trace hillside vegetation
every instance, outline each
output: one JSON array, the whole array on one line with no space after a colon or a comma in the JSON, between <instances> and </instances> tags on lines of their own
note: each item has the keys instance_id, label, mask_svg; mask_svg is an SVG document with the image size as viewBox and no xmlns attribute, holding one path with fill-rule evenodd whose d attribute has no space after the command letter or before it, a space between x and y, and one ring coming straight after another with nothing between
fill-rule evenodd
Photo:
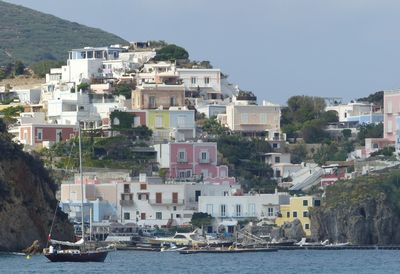
<instances>
[{"instance_id":1,"label":"hillside vegetation","mask_svg":"<svg viewBox=\"0 0 400 274\"><path fill-rule=\"evenodd\" d=\"M99 29L87 27L83 25L58 18L54 16L43 13L17 5L4 2L0 0L0 9L1 13L0 20L0 66L16 60L20 60L27 65L40 60L65 60L67 57L67 51L73 48L77 48L87 46L106 46L112 44L127 44L128 42L117 36L106 32Z\"/></svg>"}]
</instances>

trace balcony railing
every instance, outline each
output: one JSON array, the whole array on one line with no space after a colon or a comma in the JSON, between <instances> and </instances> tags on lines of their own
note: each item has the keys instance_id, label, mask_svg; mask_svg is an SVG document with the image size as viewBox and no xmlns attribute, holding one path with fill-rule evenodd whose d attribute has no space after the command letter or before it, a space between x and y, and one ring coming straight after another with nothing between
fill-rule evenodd
<instances>
[{"instance_id":1,"label":"balcony railing","mask_svg":"<svg viewBox=\"0 0 400 274\"><path fill-rule=\"evenodd\" d=\"M123 206L133 206L134 202L133 200L120 200L120 205Z\"/></svg>"},{"instance_id":2,"label":"balcony railing","mask_svg":"<svg viewBox=\"0 0 400 274\"><path fill-rule=\"evenodd\" d=\"M149 199L149 204L158 205L180 205L184 204L184 199L179 199L175 200L171 199L163 199L160 201L155 200L157 199Z\"/></svg>"},{"instance_id":3,"label":"balcony railing","mask_svg":"<svg viewBox=\"0 0 400 274\"><path fill-rule=\"evenodd\" d=\"M198 159L199 163L204 163L204 164L212 162L211 161L211 159L210 158L202 159L204 158L200 158Z\"/></svg>"}]
</instances>

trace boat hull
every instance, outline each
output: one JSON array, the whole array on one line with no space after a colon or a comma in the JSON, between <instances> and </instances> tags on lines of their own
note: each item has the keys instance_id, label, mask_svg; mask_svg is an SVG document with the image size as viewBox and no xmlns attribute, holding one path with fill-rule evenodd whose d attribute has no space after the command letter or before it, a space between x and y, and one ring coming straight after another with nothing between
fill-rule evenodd
<instances>
[{"instance_id":1,"label":"boat hull","mask_svg":"<svg viewBox=\"0 0 400 274\"><path fill-rule=\"evenodd\" d=\"M73 253L61 253L43 254L52 262L104 262L108 254L108 251L97 251L93 252Z\"/></svg>"}]
</instances>

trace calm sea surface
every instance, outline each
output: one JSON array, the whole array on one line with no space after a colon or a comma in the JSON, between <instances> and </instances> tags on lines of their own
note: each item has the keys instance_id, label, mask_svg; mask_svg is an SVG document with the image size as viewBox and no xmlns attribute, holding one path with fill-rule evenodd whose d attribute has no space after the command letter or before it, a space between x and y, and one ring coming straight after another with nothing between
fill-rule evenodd
<instances>
[{"instance_id":1,"label":"calm sea surface","mask_svg":"<svg viewBox=\"0 0 400 274\"><path fill-rule=\"evenodd\" d=\"M156 253L152 252L128 251L111 252L104 263L50 263L44 256L38 255L28 260L24 256L0 254L0 273L208 273L326 273L400 273L400 251L392 250L353 250L331 251L303 250L282 251L267 253L221 254L198 254L184 255L173 252Z\"/></svg>"}]
</instances>

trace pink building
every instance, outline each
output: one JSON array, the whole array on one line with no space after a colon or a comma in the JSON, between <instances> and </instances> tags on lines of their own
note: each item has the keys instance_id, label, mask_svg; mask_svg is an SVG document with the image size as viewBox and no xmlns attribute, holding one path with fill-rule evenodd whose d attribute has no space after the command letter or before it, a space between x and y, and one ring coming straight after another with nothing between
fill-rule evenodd
<instances>
[{"instance_id":1,"label":"pink building","mask_svg":"<svg viewBox=\"0 0 400 274\"><path fill-rule=\"evenodd\" d=\"M400 129L398 126L398 119L397 119L400 115L400 91L385 91L384 94L384 138L395 143L396 139L396 131Z\"/></svg>"},{"instance_id":2,"label":"pink building","mask_svg":"<svg viewBox=\"0 0 400 274\"><path fill-rule=\"evenodd\" d=\"M22 144L35 147L40 146L49 146L53 144L61 141L65 141L76 135L77 129L75 125L68 125L46 124L24 124L19 127L18 134L17 138Z\"/></svg>"},{"instance_id":3,"label":"pink building","mask_svg":"<svg viewBox=\"0 0 400 274\"><path fill-rule=\"evenodd\" d=\"M157 159L161 168L169 168L169 177L175 179L177 178L182 179L189 179L200 178L202 175L204 182L217 183L227 183L231 184L235 183L235 178L231 177L228 177L228 166L217 166L217 144L210 142L178 142L172 143L155 145L155 149L157 152Z\"/></svg>"}]
</instances>

